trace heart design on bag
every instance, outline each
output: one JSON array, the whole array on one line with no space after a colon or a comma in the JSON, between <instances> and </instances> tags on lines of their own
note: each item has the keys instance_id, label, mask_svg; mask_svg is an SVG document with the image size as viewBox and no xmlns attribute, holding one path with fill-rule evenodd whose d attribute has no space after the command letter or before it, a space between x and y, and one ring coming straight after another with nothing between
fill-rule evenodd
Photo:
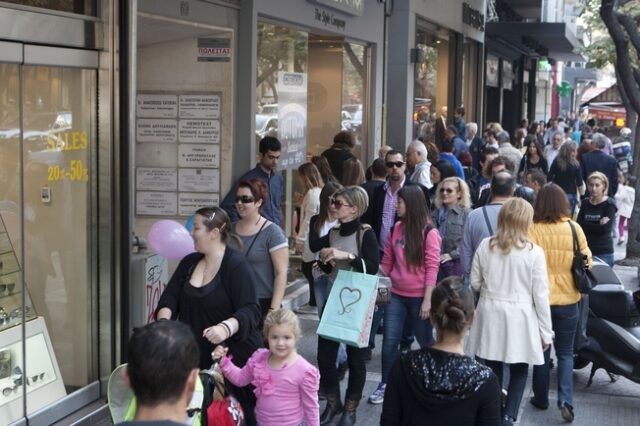
<instances>
[{"instance_id":1,"label":"heart design on bag","mask_svg":"<svg viewBox=\"0 0 640 426\"><path fill-rule=\"evenodd\" d=\"M347 287L343 287L340 291L339 296L340 302L342 306L342 311L337 314L341 315L351 312L350 306L354 305L361 299L362 295L360 290Z\"/></svg>"}]
</instances>

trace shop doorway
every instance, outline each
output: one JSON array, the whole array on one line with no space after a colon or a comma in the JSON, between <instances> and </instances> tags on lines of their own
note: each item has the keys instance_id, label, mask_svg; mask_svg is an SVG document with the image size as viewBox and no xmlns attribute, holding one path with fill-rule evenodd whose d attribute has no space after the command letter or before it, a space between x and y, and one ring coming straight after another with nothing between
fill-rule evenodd
<instances>
[{"instance_id":1,"label":"shop doorway","mask_svg":"<svg viewBox=\"0 0 640 426\"><path fill-rule=\"evenodd\" d=\"M16 391L0 394L0 417L10 423L58 400L97 379L97 273L96 269L97 199L95 172L97 144L96 119L97 76L98 56L96 52L1 42L0 47L0 218L0 284L0 384L21 377L26 386L16 387ZM26 413L22 411L26 397Z\"/></svg>"}]
</instances>

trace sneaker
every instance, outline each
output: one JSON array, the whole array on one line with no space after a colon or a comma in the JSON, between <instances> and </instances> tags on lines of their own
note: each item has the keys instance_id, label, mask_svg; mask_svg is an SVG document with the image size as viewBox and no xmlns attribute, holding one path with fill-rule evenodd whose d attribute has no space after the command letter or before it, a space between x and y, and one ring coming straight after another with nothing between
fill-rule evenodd
<instances>
[{"instance_id":1,"label":"sneaker","mask_svg":"<svg viewBox=\"0 0 640 426\"><path fill-rule=\"evenodd\" d=\"M625 243L625 241L626 241L624 236L623 236L619 238L618 245L621 245Z\"/></svg>"},{"instance_id":2,"label":"sneaker","mask_svg":"<svg viewBox=\"0 0 640 426\"><path fill-rule=\"evenodd\" d=\"M371 395L368 400L369 403L375 405L382 404L384 400L384 395L386 387L386 384L380 382L377 388Z\"/></svg>"},{"instance_id":3,"label":"sneaker","mask_svg":"<svg viewBox=\"0 0 640 426\"><path fill-rule=\"evenodd\" d=\"M299 307L294 311L299 314L317 314L317 307L310 306L309 304L305 304L305 305Z\"/></svg>"}]
</instances>

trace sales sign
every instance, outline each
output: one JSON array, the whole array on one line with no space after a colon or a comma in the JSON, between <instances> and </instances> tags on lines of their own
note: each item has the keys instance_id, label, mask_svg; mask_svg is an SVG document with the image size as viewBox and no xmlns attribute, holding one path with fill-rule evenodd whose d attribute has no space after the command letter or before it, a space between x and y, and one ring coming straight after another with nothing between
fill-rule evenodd
<instances>
[{"instance_id":1,"label":"sales sign","mask_svg":"<svg viewBox=\"0 0 640 426\"><path fill-rule=\"evenodd\" d=\"M179 114L180 118L200 118L217 119L220 117L221 99L221 95L201 94L191 94L187 95L179 95Z\"/></svg>"},{"instance_id":2,"label":"sales sign","mask_svg":"<svg viewBox=\"0 0 640 426\"><path fill-rule=\"evenodd\" d=\"M220 154L220 145L216 144L180 144L178 151L178 163L179 167L196 167L215 168L220 167L220 162L219 158Z\"/></svg>"}]
</instances>

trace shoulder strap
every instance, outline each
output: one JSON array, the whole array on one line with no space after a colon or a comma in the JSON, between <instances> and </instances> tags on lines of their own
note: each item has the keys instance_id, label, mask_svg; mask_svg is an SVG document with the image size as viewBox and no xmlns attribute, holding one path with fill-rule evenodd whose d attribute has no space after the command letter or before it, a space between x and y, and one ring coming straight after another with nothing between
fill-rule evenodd
<instances>
[{"instance_id":1,"label":"shoulder strap","mask_svg":"<svg viewBox=\"0 0 640 426\"><path fill-rule=\"evenodd\" d=\"M258 232L254 237L246 253L245 252L245 257L248 257L251 250L256 240L263 229L266 225L268 221L268 220L265 219L265 220L260 228Z\"/></svg>"},{"instance_id":2,"label":"shoulder strap","mask_svg":"<svg viewBox=\"0 0 640 426\"><path fill-rule=\"evenodd\" d=\"M356 234L357 242L358 257L361 257L361 253L362 237L363 230L366 231L367 229L371 229L371 226L367 224L361 224L358 229Z\"/></svg>"},{"instance_id":3,"label":"shoulder strap","mask_svg":"<svg viewBox=\"0 0 640 426\"><path fill-rule=\"evenodd\" d=\"M492 236L494 235L494 232L490 222L486 208L486 206L483 206L482 209L485 221L486 224L489 231Z\"/></svg>"},{"instance_id":4,"label":"shoulder strap","mask_svg":"<svg viewBox=\"0 0 640 426\"><path fill-rule=\"evenodd\" d=\"M574 227L571 220L569 220L568 223L571 229L572 233L573 249L574 253L577 253L579 250L577 239L577 235Z\"/></svg>"}]
</instances>

